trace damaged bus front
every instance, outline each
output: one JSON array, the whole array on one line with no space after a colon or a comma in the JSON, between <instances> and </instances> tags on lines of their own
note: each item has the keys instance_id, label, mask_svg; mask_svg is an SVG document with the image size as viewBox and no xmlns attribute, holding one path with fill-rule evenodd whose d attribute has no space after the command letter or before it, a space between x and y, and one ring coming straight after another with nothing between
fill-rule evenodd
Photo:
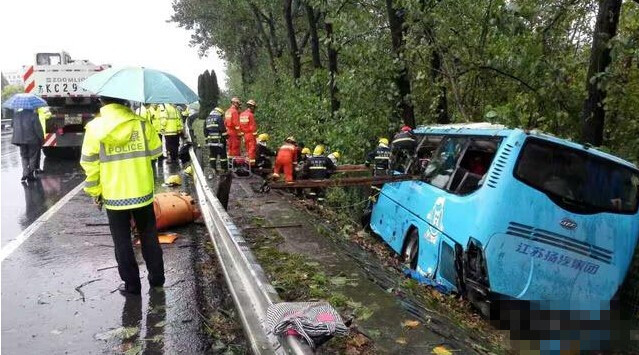
<instances>
[{"instance_id":1,"label":"damaged bus front","mask_svg":"<svg viewBox=\"0 0 639 355\"><path fill-rule=\"evenodd\" d=\"M491 125L479 128L471 126L425 127L415 130L420 140L415 158L402 169L422 175L421 180L385 184L372 211L371 226L406 262L415 277L448 291L463 293L477 304L494 297L513 300L534 301L546 309L605 310L623 282L635 249L639 232L638 196L639 172L634 165L615 157L584 146L546 135Z\"/></svg>"}]
</instances>

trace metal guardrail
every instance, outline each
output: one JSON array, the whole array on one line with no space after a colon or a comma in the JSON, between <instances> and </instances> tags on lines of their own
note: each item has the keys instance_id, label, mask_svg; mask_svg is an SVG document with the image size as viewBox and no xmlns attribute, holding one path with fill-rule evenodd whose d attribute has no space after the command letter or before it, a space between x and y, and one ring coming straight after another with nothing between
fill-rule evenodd
<instances>
[{"instance_id":1,"label":"metal guardrail","mask_svg":"<svg viewBox=\"0 0 639 355\"><path fill-rule=\"evenodd\" d=\"M256 260L242 235L209 186L206 179L193 147L189 151L192 164L194 181L203 218L215 248L218 259L223 270L228 287L231 293L251 349L254 354L312 354L313 352L307 344L294 336L278 337L268 330L265 325L267 309L272 303L282 302L273 286L269 283L263 270ZM186 127L187 139L191 141L190 131Z\"/></svg>"}]
</instances>

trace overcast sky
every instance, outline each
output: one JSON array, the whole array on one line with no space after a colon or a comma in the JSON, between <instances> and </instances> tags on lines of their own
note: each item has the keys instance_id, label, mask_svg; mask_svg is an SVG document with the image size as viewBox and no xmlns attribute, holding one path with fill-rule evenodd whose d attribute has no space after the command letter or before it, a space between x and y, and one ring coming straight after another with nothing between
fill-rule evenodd
<instances>
[{"instance_id":1,"label":"overcast sky","mask_svg":"<svg viewBox=\"0 0 639 355\"><path fill-rule=\"evenodd\" d=\"M33 64L36 52L58 52L65 49L74 59L87 59L96 64L111 64L115 66L142 66L161 70L174 74L197 92L197 76L207 69L214 69L218 77L219 86L225 87L225 63L212 51L207 58L198 58L196 48L189 47L190 32L177 27L175 23L166 23L172 13L171 0L9 0L0 2L1 15L0 26L2 55L0 55L0 71L19 71L23 65Z\"/></svg>"}]
</instances>

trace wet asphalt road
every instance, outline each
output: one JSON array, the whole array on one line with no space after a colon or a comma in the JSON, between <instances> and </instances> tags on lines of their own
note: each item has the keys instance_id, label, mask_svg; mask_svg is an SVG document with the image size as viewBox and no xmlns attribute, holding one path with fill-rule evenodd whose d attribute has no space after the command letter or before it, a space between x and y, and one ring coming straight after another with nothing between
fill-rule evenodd
<instances>
[{"instance_id":1,"label":"wet asphalt road","mask_svg":"<svg viewBox=\"0 0 639 355\"><path fill-rule=\"evenodd\" d=\"M1 207L2 211L1 228L1 246L3 247L9 242L14 239L27 227L49 208L81 182L83 178L78 161L53 160L43 158L40 166L44 168L44 173L40 175L40 180L24 184L20 182L22 171L21 161L18 147L10 144L11 136L10 132L3 131L1 141L0 173L1 177Z\"/></svg>"},{"instance_id":2,"label":"wet asphalt road","mask_svg":"<svg viewBox=\"0 0 639 355\"><path fill-rule=\"evenodd\" d=\"M203 226L194 224L171 230L180 233L180 238L173 244L162 245L165 263L166 283L163 292L149 291L146 279L146 271L139 247L135 250L140 268L143 288L141 297L125 297L114 291L121 282L118 274L105 212L99 212L88 197L81 192L75 196L2 262L2 310L1 349L3 354L92 354L131 353L162 354L185 353L192 354L205 353L210 346L207 334L203 332L202 316L200 312L204 292L200 285L204 283L196 271L200 256L201 243L208 237ZM14 176L19 160L14 161L13 154L4 148L3 138L2 183L2 232L4 245L5 228L15 235L40 213L35 211L44 209L61 195L68 184L82 178L74 176L77 171L62 167L52 180L59 181L59 188L47 191L43 177L42 186L36 185L33 192L28 188L20 187L19 176ZM157 171L159 181L163 181L164 176L182 170L179 166L164 166ZM5 224L12 218L19 219L11 228ZM187 178L184 186L175 190L189 190ZM4 154L8 154L6 175ZM158 183L158 191L166 190ZM27 198L17 198L23 192Z\"/></svg>"}]
</instances>

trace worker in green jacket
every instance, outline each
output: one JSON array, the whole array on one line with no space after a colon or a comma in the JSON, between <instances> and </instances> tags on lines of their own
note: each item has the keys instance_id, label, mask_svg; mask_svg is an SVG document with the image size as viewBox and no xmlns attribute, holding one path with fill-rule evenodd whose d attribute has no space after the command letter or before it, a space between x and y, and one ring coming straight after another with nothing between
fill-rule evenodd
<instances>
[{"instance_id":1,"label":"worker in green jacket","mask_svg":"<svg viewBox=\"0 0 639 355\"><path fill-rule=\"evenodd\" d=\"M121 293L127 295L138 295L142 292L138 265L133 251L130 221L132 217L139 233L143 257L147 267L149 284L153 287L162 287L165 281L163 258L157 234L156 221L153 207L154 193L154 178L151 161L161 154L162 148L155 129L147 120L136 114L127 105L126 101L108 97L99 97L102 104L99 116L87 124L83 143L80 163L86 174L84 191L92 197L100 210L104 206L106 210L114 246L119 275L124 282L119 288Z\"/></svg>"},{"instance_id":2,"label":"worker in green jacket","mask_svg":"<svg viewBox=\"0 0 639 355\"><path fill-rule=\"evenodd\" d=\"M159 115L160 132L164 137L168 157L167 162L171 163L176 162L178 158L179 140L183 130L183 126L181 114L173 104L161 104L159 106L159 110L158 117Z\"/></svg>"}]
</instances>

